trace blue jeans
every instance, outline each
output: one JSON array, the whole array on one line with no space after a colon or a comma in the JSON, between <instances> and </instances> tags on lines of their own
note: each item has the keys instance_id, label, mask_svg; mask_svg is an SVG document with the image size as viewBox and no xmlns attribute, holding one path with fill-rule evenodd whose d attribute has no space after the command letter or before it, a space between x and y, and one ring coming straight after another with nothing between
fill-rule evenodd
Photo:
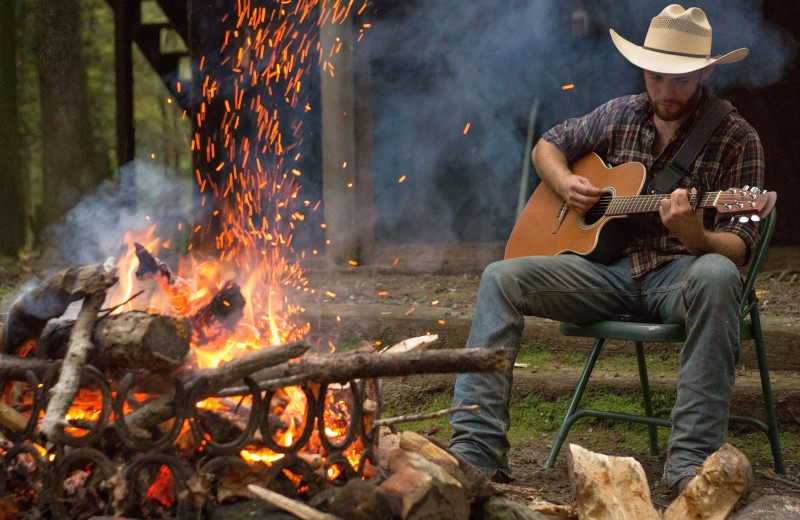
<instances>
[{"instance_id":1,"label":"blue jeans","mask_svg":"<svg viewBox=\"0 0 800 520\"><path fill-rule=\"evenodd\" d=\"M610 319L619 314L656 316L664 322L685 325L688 337L681 351L676 403L671 415L672 429L663 481L669 486L684 476L696 474L694 468L725 443L730 399L734 380L735 363L739 354L739 309L742 287L740 274L733 262L722 255L684 256L638 279L632 279L627 258L611 265L596 264L576 255L565 255L518 258L494 262L486 268L481 279L474 318L466 348L508 348L511 365L506 374L459 374L455 387L454 404L480 404L480 415L463 412L451 414L450 423L454 429L449 448L490 475L497 472L509 475L507 431L510 425L509 404L513 367L520 345L525 314L576 323Z\"/></svg>"}]
</instances>

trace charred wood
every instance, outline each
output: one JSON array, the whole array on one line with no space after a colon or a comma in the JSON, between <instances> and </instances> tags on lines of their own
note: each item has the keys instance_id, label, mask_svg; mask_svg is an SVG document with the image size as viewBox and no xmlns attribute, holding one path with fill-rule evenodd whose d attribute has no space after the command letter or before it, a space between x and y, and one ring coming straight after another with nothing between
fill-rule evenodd
<instances>
[{"instance_id":1,"label":"charred wood","mask_svg":"<svg viewBox=\"0 0 800 520\"><path fill-rule=\"evenodd\" d=\"M115 259L110 258L105 263L65 269L48 278L26 293L11 307L7 321L0 330L0 353L13 354L28 341L38 339L50 319L61 316L71 303L85 298L89 295L106 290L117 282L116 268L114 266Z\"/></svg>"},{"instance_id":2,"label":"charred wood","mask_svg":"<svg viewBox=\"0 0 800 520\"><path fill-rule=\"evenodd\" d=\"M201 346L233 332L244 314L245 300L238 285L230 280L220 290L209 303L202 308L191 318L192 326L192 340L195 345Z\"/></svg>"}]
</instances>

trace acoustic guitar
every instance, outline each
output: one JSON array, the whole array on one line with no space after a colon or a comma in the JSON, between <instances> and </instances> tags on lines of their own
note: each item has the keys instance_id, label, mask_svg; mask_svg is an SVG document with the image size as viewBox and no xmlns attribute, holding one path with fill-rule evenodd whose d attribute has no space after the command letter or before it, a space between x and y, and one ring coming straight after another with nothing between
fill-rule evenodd
<instances>
[{"instance_id":1,"label":"acoustic guitar","mask_svg":"<svg viewBox=\"0 0 800 520\"><path fill-rule=\"evenodd\" d=\"M637 161L610 168L597 154L592 153L580 159L570 168L574 173L588 179L593 186L601 187L603 192L599 201L582 216L571 210L565 201L543 182L537 187L520 216L507 243L505 258L566 253L576 253L595 261L606 262L620 257L624 244L623 236L629 231L625 217L635 214L658 212L664 194L640 194L646 179L646 168ZM690 202L696 208L712 209L735 218L757 220L764 217L772 210L777 197L775 192L762 192L757 188L744 187L689 195Z\"/></svg>"}]
</instances>

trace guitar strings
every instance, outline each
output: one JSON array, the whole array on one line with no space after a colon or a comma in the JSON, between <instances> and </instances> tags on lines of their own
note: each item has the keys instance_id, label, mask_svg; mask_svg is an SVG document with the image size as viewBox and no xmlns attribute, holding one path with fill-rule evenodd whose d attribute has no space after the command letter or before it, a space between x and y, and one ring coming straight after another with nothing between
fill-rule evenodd
<instances>
[{"instance_id":1,"label":"guitar strings","mask_svg":"<svg viewBox=\"0 0 800 520\"><path fill-rule=\"evenodd\" d=\"M635 209L629 206L643 205L643 208L666 198L667 194L644 194L646 195L622 196L606 195L586 213L593 216L600 212L604 214L613 203L621 207L618 209ZM717 192L705 193L699 204L707 204L711 202L715 199L717 204L734 204L738 202L748 201L753 199L742 198L741 193L729 193L727 190L723 192ZM694 203L696 198L696 194L689 194L689 201Z\"/></svg>"}]
</instances>

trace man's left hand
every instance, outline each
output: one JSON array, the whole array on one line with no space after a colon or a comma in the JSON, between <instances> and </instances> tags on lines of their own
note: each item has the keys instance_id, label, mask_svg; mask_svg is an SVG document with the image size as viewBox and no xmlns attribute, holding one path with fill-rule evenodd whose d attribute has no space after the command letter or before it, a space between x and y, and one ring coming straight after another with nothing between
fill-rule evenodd
<instances>
[{"instance_id":1,"label":"man's left hand","mask_svg":"<svg viewBox=\"0 0 800 520\"><path fill-rule=\"evenodd\" d=\"M677 189L671 193L669 197L662 200L659 210L663 223L681 242L685 246L695 254L703 248L703 243L706 238L706 231L703 226L703 209L692 210L687 190L683 189ZM692 189L692 193L696 193L696 189Z\"/></svg>"}]
</instances>

